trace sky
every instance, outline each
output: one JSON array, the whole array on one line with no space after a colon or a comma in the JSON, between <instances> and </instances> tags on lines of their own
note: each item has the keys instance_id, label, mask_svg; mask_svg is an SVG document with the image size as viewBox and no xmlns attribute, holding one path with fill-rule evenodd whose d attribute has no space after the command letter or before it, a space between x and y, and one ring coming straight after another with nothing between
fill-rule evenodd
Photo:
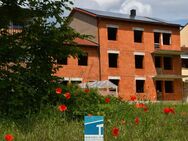
<instances>
[{"instance_id":1,"label":"sky","mask_svg":"<svg viewBox=\"0 0 188 141\"><path fill-rule=\"evenodd\" d=\"M116 12L127 14L129 14L129 11L132 9L136 9L137 11L137 15L143 16L147 16L152 17L159 18L172 22L178 23L182 25L188 23L188 0L74 0L74 7L76 7L92 9L107 11Z\"/></svg>"}]
</instances>

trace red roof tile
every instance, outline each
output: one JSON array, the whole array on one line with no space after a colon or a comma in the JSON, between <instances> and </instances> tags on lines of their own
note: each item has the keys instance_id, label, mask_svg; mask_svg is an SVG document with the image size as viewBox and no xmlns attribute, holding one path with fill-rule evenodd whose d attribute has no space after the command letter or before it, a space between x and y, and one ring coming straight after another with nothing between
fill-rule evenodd
<instances>
[{"instance_id":1,"label":"red roof tile","mask_svg":"<svg viewBox=\"0 0 188 141\"><path fill-rule=\"evenodd\" d=\"M98 44L94 42L84 39L77 38L73 41L80 45L89 46L98 46Z\"/></svg>"}]
</instances>

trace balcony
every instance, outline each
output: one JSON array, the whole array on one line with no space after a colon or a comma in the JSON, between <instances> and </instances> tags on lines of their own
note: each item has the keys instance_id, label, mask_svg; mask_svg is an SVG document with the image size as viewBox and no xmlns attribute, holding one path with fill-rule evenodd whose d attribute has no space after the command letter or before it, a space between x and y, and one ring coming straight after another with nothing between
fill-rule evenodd
<instances>
[{"instance_id":1,"label":"balcony","mask_svg":"<svg viewBox=\"0 0 188 141\"><path fill-rule=\"evenodd\" d=\"M155 48L155 49L152 53L152 54L157 55L181 55L182 53L182 51L176 50L164 50L159 48Z\"/></svg>"},{"instance_id":2,"label":"balcony","mask_svg":"<svg viewBox=\"0 0 188 141\"><path fill-rule=\"evenodd\" d=\"M158 43L154 43L154 47L155 49L159 49L160 48L160 44Z\"/></svg>"}]
</instances>

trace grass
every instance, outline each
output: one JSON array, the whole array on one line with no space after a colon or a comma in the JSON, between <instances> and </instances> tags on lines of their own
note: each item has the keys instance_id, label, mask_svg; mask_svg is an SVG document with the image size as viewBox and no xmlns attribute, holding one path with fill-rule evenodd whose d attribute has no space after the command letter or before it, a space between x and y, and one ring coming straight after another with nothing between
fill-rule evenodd
<instances>
[{"instance_id":1,"label":"grass","mask_svg":"<svg viewBox=\"0 0 188 141\"><path fill-rule=\"evenodd\" d=\"M145 112L141 109L135 108L134 104L122 103L110 103L101 105L99 111L96 115L105 115L105 141L188 141L188 104L176 104L172 105L168 104L147 104L149 108L148 112ZM3 140L5 134L10 133L15 136L15 141L82 141L84 135L83 119L77 120L73 120L67 119L65 113L61 113L55 108L48 108L40 113L34 116L30 116L24 120L20 120L0 119L0 140ZM175 114L169 114L167 115L163 113L163 107L173 107L175 110ZM113 137L111 133L113 127L119 128L119 137ZM138 116L140 120L139 124L135 124L134 119Z\"/></svg>"}]
</instances>

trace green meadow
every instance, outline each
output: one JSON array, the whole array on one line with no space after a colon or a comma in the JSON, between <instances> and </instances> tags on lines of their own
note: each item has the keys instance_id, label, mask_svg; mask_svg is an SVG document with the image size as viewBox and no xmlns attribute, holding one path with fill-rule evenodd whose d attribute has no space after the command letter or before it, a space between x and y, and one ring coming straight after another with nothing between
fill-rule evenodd
<instances>
[{"instance_id":1,"label":"green meadow","mask_svg":"<svg viewBox=\"0 0 188 141\"><path fill-rule=\"evenodd\" d=\"M135 103L121 102L115 102L111 101L108 103L100 104L98 111L95 115L103 115L105 118L105 136L104 134L105 141L188 141L188 104L176 103L178 104L150 103L146 103L147 109L139 108L135 107ZM0 140L4 140L4 135L8 133L12 134L14 137L14 141L80 141L84 140L84 129L83 122L84 116L79 118L71 119L67 115L68 110L63 112L60 112L57 107L47 107L41 110L39 114L27 116L27 118L14 120L3 118L0 119ZM174 113L164 113L164 108L168 108L166 107L174 108ZM117 127L119 131L117 136L113 136L112 130ZM135 122L135 118L139 118L139 121ZM87 114L93 114L92 112Z\"/></svg>"}]
</instances>

